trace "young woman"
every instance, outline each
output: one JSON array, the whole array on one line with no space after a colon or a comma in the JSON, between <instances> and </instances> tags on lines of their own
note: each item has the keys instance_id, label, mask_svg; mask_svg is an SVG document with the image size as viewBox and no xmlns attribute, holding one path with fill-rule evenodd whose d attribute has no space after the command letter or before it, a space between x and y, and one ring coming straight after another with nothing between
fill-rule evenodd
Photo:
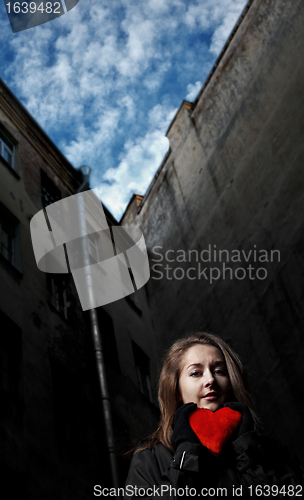
<instances>
[{"instance_id":1,"label":"young woman","mask_svg":"<svg viewBox=\"0 0 304 500\"><path fill-rule=\"evenodd\" d=\"M220 337L205 333L197 333L175 342L165 356L159 382L159 403L161 415L160 424L154 434L138 447L133 456L125 488L125 498L139 497L144 499L153 498L174 499L186 497L215 498L219 497L234 498L278 498L303 497L303 477L299 465L288 456L287 451L271 440L262 437L256 432L257 421L242 364L238 356Z\"/></svg>"}]
</instances>

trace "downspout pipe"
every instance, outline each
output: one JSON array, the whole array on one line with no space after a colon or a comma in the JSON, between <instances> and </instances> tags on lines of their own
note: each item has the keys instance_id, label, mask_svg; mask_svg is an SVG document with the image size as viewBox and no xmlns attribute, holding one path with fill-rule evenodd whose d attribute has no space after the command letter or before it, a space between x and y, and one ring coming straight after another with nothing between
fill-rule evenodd
<instances>
[{"instance_id":1,"label":"downspout pipe","mask_svg":"<svg viewBox=\"0 0 304 500\"><path fill-rule=\"evenodd\" d=\"M119 488L119 479L116 455L114 441L114 435L111 411L110 398L107 384L102 339L97 316L96 309L94 308L89 310L90 316L91 331L95 356L95 360L99 381L105 427L106 436L110 465L112 479L112 483L115 488ZM77 193L78 193L88 190L90 186L90 180L91 167L84 165L79 168L83 176L83 184L78 188ZM87 239L83 237L83 254L86 267L90 267L89 253ZM80 206L79 209L79 222L82 227L83 225L83 234L85 234L86 221L84 208ZM90 282L87 283L88 290L92 289ZM89 282L90 280L90 275L86 275Z\"/></svg>"}]
</instances>

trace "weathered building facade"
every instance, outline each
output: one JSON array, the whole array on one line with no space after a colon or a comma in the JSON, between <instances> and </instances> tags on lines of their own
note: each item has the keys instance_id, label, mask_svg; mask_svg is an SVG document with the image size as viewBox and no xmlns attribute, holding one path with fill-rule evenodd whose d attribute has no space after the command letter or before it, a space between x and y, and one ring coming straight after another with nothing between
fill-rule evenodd
<instances>
[{"instance_id":1,"label":"weathered building facade","mask_svg":"<svg viewBox=\"0 0 304 500\"><path fill-rule=\"evenodd\" d=\"M0 433L1 437L0 462L3 491L15 493L14 485L18 484L24 499L82 499L92 497L94 484L111 485L106 433L92 338L90 313L82 311L74 283L70 274L49 274L39 271L35 261L30 232L30 221L35 214L46 206L76 193L83 181L82 174L71 165L2 81L0 81L0 216L1 238L0 265L0 310L1 322L0 343ZM144 289L139 291L135 295L96 309L103 348L121 481L123 482L127 463L119 454L145 433L150 432L156 425L158 413L153 401L151 374L153 370L153 354L155 350ZM109 226L118 224L109 212L104 208Z\"/></svg>"},{"instance_id":2,"label":"weathered building facade","mask_svg":"<svg viewBox=\"0 0 304 500\"><path fill-rule=\"evenodd\" d=\"M195 102L183 102L167 133L170 143L170 148L139 207L134 199L123 216L122 223L139 225L145 235L151 264L152 276L146 287L160 357L165 348L176 338L192 330L206 330L220 335L240 353L250 374L257 408L267 434L281 439L304 460L301 443L303 415L303 367L304 345L303 338L304 316L303 310L304 288L304 168L303 136L304 124L304 69L302 48L304 37L304 3L299 0L254 0L249 2Z\"/></svg>"}]
</instances>

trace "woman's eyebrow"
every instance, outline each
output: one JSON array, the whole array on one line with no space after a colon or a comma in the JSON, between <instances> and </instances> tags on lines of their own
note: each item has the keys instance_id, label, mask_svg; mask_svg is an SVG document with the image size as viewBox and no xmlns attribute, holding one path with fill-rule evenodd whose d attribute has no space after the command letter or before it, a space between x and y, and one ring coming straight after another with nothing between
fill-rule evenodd
<instances>
[{"instance_id":1,"label":"woman's eyebrow","mask_svg":"<svg viewBox=\"0 0 304 500\"><path fill-rule=\"evenodd\" d=\"M192 363L186 368L189 369L191 367L201 367L202 365L202 364L198 362L199 363Z\"/></svg>"},{"instance_id":2,"label":"woman's eyebrow","mask_svg":"<svg viewBox=\"0 0 304 500\"><path fill-rule=\"evenodd\" d=\"M211 365L217 365L222 364L220 365L226 366L225 362L221 359L216 360L212 361ZM199 367L203 366L203 364L199 362L195 363L191 363L187 368L188 369L192 367Z\"/></svg>"}]
</instances>

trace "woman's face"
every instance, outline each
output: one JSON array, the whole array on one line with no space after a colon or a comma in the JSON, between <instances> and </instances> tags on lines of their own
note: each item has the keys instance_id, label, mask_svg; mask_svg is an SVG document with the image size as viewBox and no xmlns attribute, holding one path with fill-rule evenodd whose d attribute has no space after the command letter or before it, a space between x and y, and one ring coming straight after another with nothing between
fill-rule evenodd
<instances>
[{"instance_id":1,"label":"woman's face","mask_svg":"<svg viewBox=\"0 0 304 500\"><path fill-rule=\"evenodd\" d=\"M225 361L222 352L216 347L209 345L196 344L188 349L184 355L181 372L179 380L179 388L183 403L195 402L198 407L210 409L213 412L222 407L225 402L229 401L230 391L231 386Z\"/></svg>"}]
</instances>

